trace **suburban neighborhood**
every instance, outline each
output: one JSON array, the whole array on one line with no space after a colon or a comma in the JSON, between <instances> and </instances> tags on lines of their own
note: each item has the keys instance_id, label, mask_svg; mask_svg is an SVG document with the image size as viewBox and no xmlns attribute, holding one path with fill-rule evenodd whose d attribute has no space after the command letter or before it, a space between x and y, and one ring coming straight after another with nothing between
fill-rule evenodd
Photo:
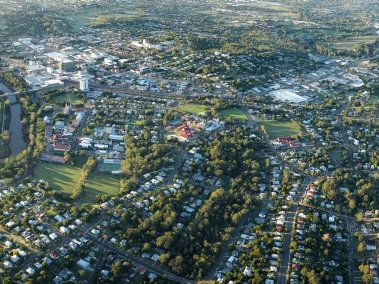
<instances>
[{"instance_id":1,"label":"suburban neighborhood","mask_svg":"<svg viewBox=\"0 0 379 284\"><path fill-rule=\"evenodd\" d=\"M0 215L0 280L4 283L260 283L268 284L379 283L379 135L378 32L358 15L370 12L370 6L322 0L322 12L306 1L296 1L298 8L287 2L249 1L200 1L181 0L182 6L169 0L149 4L132 1L62 1L39 1L29 4L7 0L6 13L0 12L0 201L3 209ZM341 48L341 41L361 36L353 26L341 32L341 22L345 17L366 32L353 47ZM338 37L330 33L330 25L343 34ZM321 44L325 38L334 44ZM335 15L335 21L329 23L330 15ZM29 7L32 12L26 13L22 7ZM370 25L377 15L370 15Z\"/></svg>"}]
</instances>

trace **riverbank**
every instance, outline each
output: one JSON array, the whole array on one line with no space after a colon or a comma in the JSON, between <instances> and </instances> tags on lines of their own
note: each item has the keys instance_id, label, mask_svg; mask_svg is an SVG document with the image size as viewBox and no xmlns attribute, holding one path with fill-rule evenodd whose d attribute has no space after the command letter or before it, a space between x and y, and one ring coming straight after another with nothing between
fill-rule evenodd
<instances>
[{"instance_id":1,"label":"riverbank","mask_svg":"<svg viewBox=\"0 0 379 284\"><path fill-rule=\"evenodd\" d=\"M26 143L23 138L22 132L21 113L21 105L17 101L16 95L9 95L8 99L10 103L10 124L9 129L11 137L10 138L10 144L9 144L11 151L11 155L14 156L26 149ZM7 86L0 82L0 90L5 93L13 93Z\"/></svg>"}]
</instances>

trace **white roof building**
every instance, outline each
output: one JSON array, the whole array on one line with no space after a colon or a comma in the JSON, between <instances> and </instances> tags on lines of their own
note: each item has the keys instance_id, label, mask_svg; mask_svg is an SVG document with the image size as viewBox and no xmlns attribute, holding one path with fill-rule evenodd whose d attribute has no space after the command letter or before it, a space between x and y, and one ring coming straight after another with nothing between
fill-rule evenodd
<instances>
[{"instance_id":1,"label":"white roof building","mask_svg":"<svg viewBox=\"0 0 379 284\"><path fill-rule=\"evenodd\" d=\"M279 100L294 103L301 103L307 101L307 98L301 96L296 93L296 91L288 89L278 89L280 90L276 90L269 92L270 96L274 97Z\"/></svg>"}]
</instances>

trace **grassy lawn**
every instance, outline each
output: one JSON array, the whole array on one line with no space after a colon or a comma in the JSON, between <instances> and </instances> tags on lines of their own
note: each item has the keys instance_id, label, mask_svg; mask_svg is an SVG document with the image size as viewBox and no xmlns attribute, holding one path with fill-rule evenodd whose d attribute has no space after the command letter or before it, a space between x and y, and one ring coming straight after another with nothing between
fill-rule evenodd
<instances>
[{"instance_id":1,"label":"grassy lawn","mask_svg":"<svg viewBox=\"0 0 379 284\"><path fill-rule=\"evenodd\" d=\"M266 130L268 135L270 139L275 139L281 137L288 137L295 136L300 133L301 129L300 130L300 126L297 122L287 121L276 121L268 120L266 121L262 121L261 123L264 129L265 130Z\"/></svg>"},{"instance_id":2,"label":"grassy lawn","mask_svg":"<svg viewBox=\"0 0 379 284\"><path fill-rule=\"evenodd\" d=\"M343 149L339 148L333 148L330 153L331 158L339 162L342 162L343 160Z\"/></svg>"},{"instance_id":3,"label":"grassy lawn","mask_svg":"<svg viewBox=\"0 0 379 284\"><path fill-rule=\"evenodd\" d=\"M220 117L225 120L230 119L236 120L245 121L248 119L247 114L242 109L236 108L227 108L229 109L224 109L220 111Z\"/></svg>"},{"instance_id":4,"label":"grassy lawn","mask_svg":"<svg viewBox=\"0 0 379 284\"><path fill-rule=\"evenodd\" d=\"M84 202L93 202L97 196L102 195L114 195L118 193L120 188L120 182L118 178L114 176L105 174L101 174L97 173L91 174L87 180L85 189L81 195L80 200Z\"/></svg>"},{"instance_id":5,"label":"grassy lawn","mask_svg":"<svg viewBox=\"0 0 379 284\"><path fill-rule=\"evenodd\" d=\"M354 50L355 46L359 44L363 44L372 42L375 38L374 36L361 36L357 38L347 38L339 40L333 41L331 42L332 46L336 48L338 50Z\"/></svg>"},{"instance_id":6,"label":"grassy lawn","mask_svg":"<svg viewBox=\"0 0 379 284\"><path fill-rule=\"evenodd\" d=\"M34 174L37 179L43 179L47 181L54 190L63 191L71 194L76 186L80 176L81 168L79 167L67 165L55 164L40 162L35 169Z\"/></svg>"},{"instance_id":7,"label":"grassy lawn","mask_svg":"<svg viewBox=\"0 0 379 284\"><path fill-rule=\"evenodd\" d=\"M72 93L67 93L63 94L56 95L53 97L53 101L58 104L70 103L73 105L75 105L83 103L83 100L76 95Z\"/></svg>"},{"instance_id":8,"label":"grassy lawn","mask_svg":"<svg viewBox=\"0 0 379 284\"><path fill-rule=\"evenodd\" d=\"M194 114L199 114L204 112L208 109L205 105L199 104L183 104L185 105L180 105L178 108L179 111Z\"/></svg>"},{"instance_id":9,"label":"grassy lawn","mask_svg":"<svg viewBox=\"0 0 379 284\"><path fill-rule=\"evenodd\" d=\"M80 28L84 27L93 22L94 22L98 21L100 17L105 16L108 18L116 18L121 16L126 17L124 16L132 17L138 15L138 11L132 11L126 8L123 9L118 6L111 6L107 8L107 11L96 9L98 8L89 8L73 15L71 12L68 16L73 19L73 23L74 27L79 28Z\"/></svg>"},{"instance_id":10,"label":"grassy lawn","mask_svg":"<svg viewBox=\"0 0 379 284\"><path fill-rule=\"evenodd\" d=\"M144 120L137 120L132 123L136 126L143 126L144 125L146 121Z\"/></svg>"},{"instance_id":11,"label":"grassy lawn","mask_svg":"<svg viewBox=\"0 0 379 284\"><path fill-rule=\"evenodd\" d=\"M55 164L40 162L36 168L34 174L37 179L43 179L47 181L54 190L63 191L71 194L77 185L81 172L81 168L79 167L69 165ZM85 189L79 199L79 201L86 202L93 202L98 195L105 195L118 193L120 185L119 184L119 179L110 175L94 173L88 178Z\"/></svg>"}]
</instances>

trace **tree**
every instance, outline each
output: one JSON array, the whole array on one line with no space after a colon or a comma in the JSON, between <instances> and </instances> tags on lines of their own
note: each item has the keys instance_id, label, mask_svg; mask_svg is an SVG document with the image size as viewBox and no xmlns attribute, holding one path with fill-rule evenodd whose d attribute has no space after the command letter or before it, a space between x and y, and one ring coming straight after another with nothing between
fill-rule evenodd
<instances>
[{"instance_id":1,"label":"tree","mask_svg":"<svg viewBox=\"0 0 379 284\"><path fill-rule=\"evenodd\" d=\"M177 273L181 273L183 269L184 258L180 255L179 254L176 258L171 261L170 262L169 264L172 270Z\"/></svg>"},{"instance_id":2,"label":"tree","mask_svg":"<svg viewBox=\"0 0 379 284\"><path fill-rule=\"evenodd\" d=\"M81 269L83 270L79 270L79 276L82 278L80 279L84 279L85 278L87 274L86 270L85 270Z\"/></svg>"},{"instance_id":3,"label":"tree","mask_svg":"<svg viewBox=\"0 0 379 284\"><path fill-rule=\"evenodd\" d=\"M65 163L66 163L70 162L71 158L70 152L66 151L64 153L64 159Z\"/></svg>"},{"instance_id":4,"label":"tree","mask_svg":"<svg viewBox=\"0 0 379 284\"><path fill-rule=\"evenodd\" d=\"M325 182L322 187L322 189L324 193L328 199L335 199L335 198L337 195L337 182L335 179L329 178L325 181Z\"/></svg>"},{"instance_id":5,"label":"tree","mask_svg":"<svg viewBox=\"0 0 379 284\"><path fill-rule=\"evenodd\" d=\"M362 279L364 283L368 284L372 284L374 280L374 275L371 271L369 265L370 264L366 264L362 263L359 267L359 269L363 274Z\"/></svg>"},{"instance_id":6,"label":"tree","mask_svg":"<svg viewBox=\"0 0 379 284\"><path fill-rule=\"evenodd\" d=\"M354 199L349 199L349 201L348 205L350 210L354 210L356 207L356 203Z\"/></svg>"},{"instance_id":7,"label":"tree","mask_svg":"<svg viewBox=\"0 0 379 284\"><path fill-rule=\"evenodd\" d=\"M165 232L164 235L158 238L157 237L156 244L159 248L160 247L167 249L169 249L173 241L173 236L171 232Z\"/></svg>"},{"instance_id":8,"label":"tree","mask_svg":"<svg viewBox=\"0 0 379 284\"><path fill-rule=\"evenodd\" d=\"M358 212L356 215L356 218L358 222L362 222L364 218L364 214L362 212Z\"/></svg>"},{"instance_id":9,"label":"tree","mask_svg":"<svg viewBox=\"0 0 379 284\"><path fill-rule=\"evenodd\" d=\"M15 283L12 279L11 277L5 277L4 279L3 277L2 284L11 284Z\"/></svg>"},{"instance_id":10,"label":"tree","mask_svg":"<svg viewBox=\"0 0 379 284\"><path fill-rule=\"evenodd\" d=\"M320 280L317 275L315 271L313 270L311 270L311 271L307 273L307 277L308 277L309 284L317 284L321 283Z\"/></svg>"},{"instance_id":11,"label":"tree","mask_svg":"<svg viewBox=\"0 0 379 284\"><path fill-rule=\"evenodd\" d=\"M358 245L357 251L360 253L363 253L365 250L365 246L364 242L360 242Z\"/></svg>"},{"instance_id":12,"label":"tree","mask_svg":"<svg viewBox=\"0 0 379 284\"><path fill-rule=\"evenodd\" d=\"M159 262L162 264L166 264L169 260L171 256L170 253L164 253L166 254L161 254L159 258Z\"/></svg>"},{"instance_id":13,"label":"tree","mask_svg":"<svg viewBox=\"0 0 379 284\"><path fill-rule=\"evenodd\" d=\"M122 265L120 261L116 261L110 268L110 272L112 275L112 280L114 281L120 279L120 278L122 275Z\"/></svg>"},{"instance_id":14,"label":"tree","mask_svg":"<svg viewBox=\"0 0 379 284\"><path fill-rule=\"evenodd\" d=\"M10 134L8 130L4 130L3 135L2 133L2 138L5 144L9 144L10 140Z\"/></svg>"}]
</instances>

